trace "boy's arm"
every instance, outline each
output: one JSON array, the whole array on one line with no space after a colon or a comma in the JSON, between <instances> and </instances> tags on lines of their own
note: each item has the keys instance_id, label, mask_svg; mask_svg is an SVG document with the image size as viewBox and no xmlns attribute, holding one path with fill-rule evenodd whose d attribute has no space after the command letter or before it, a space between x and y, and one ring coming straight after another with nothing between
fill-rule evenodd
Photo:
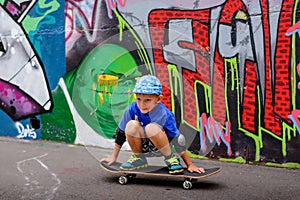
<instances>
[{"instance_id":1,"label":"boy's arm","mask_svg":"<svg viewBox=\"0 0 300 200\"><path fill-rule=\"evenodd\" d=\"M126 140L125 132L118 128L117 128L115 136L115 143L114 148L112 154L108 157L100 160L102 161L100 162L104 161L108 163L110 165L116 161L118 157L120 150L122 146Z\"/></svg>"},{"instance_id":2,"label":"boy's arm","mask_svg":"<svg viewBox=\"0 0 300 200\"><path fill-rule=\"evenodd\" d=\"M101 159L101 163L102 162L104 161L108 163L108 165L111 165L112 164L117 160L121 147L119 144L115 143L115 145L112 153L109 157Z\"/></svg>"},{"instance_id":3,"label":"boy's arm","mask_svg":"<svg viewBox=\"0 0 300 200\"><path fill-rule=\"evenodd\" d=\"M180 134L178 135L180 136L175 137L172 141L176 150L182 158L184 161L186 165L189 172L205 173L204 172L206 171L202 168L198 167L194 164L193 163L190 157L187 152L186 147L186 143L184 135Z\"/></svg>"},{"instance_id":4,"label":"boy's arm","mask_svg":"<svg viewBox=\"0 0 300 200\"><path fill-rule=\"evenodd\" d=\"M189 172L205 173L203 172L205 172L204 168L199 167L194 164L191 159L186 150L184 152L183 150L180 154L181 157L184 161L186 165Z\"/></svg>"}]
</instances>

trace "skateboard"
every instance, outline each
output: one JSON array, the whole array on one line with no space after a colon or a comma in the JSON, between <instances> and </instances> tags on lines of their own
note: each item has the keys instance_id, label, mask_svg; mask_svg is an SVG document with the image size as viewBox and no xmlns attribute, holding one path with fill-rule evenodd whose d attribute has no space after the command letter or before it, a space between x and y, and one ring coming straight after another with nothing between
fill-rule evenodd
<instances>
[{"instance_id":1,"label":"skateboard","mask_svg":"<svg viewBox=\"0 0 300 200\"><path fill-rule=\"evenodd\" d=\"M175 177L180 178L184 180L182 185L184 189L188 190L192 188L194 182L195 182L199 179L201 179L206 178L215 174L216 174L222 170L218 167L214 168L209 168L205 169L205 173L200 174L198 173L191 173L185 168L184 167L184 172L181 174L177 174L173 175L168 173L168 168L164 166L156 166L150 165L146 168L144 168L136 170L130 170L126 171L124 170L120 170L121 163L117 162L111 165L109 165L105 162L100 162L100 167L106 171L114 174L118 174L119 175L119 179L118 180L121 185L123 185L127 184L129 180L134 178L138 175L152 176L167 177Z\"/></svg>"}]
</instances>

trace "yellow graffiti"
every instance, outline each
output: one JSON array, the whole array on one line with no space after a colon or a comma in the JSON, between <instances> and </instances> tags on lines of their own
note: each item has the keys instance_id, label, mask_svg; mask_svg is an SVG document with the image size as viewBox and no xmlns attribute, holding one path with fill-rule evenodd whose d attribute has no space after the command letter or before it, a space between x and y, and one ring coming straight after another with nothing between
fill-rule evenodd
<instances>
[{"instance_id":1,"label":"yellow graffiti","mask_svg":"<svg viewBox=\"0 0 300 200\"><path fill-rule=\"evenodd\" d=\"M98 94L98 104L101 105L106 101L109 101L113 92L117 90L118 84L118 77L116 76L105 74L99 74L97 78L97 90L93 84L93 90L96 89Z\"/></svg>"}]
</instances>

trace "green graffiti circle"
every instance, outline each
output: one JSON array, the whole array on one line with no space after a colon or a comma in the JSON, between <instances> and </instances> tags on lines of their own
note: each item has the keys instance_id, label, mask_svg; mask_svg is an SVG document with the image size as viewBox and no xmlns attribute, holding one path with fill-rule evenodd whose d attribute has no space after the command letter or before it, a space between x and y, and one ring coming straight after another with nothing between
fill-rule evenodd
<instances>
[{"instance_id":1,"label":"green graffiti circle","mask_svg":"<svg viewBox=\"0 0 300 200\"><path fill-rule=\"evenodd\" d=\"M102 136L110 139L113 138L115 131L125 109L132 101L133 96L129 93L133 89L135 82L135 78L141 75L136 62L128 50L115 44L103 44L97 46L88 53L83 60L77 70L73 88L72 91L72 101L77 111L83 120L96 132Z\"/></svg>"}]
</instances>

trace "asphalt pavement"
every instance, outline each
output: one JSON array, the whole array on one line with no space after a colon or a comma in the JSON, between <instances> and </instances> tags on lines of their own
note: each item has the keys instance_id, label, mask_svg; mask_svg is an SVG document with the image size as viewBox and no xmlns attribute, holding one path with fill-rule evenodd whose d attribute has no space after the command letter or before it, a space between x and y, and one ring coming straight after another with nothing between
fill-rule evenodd
<instances>
[{"instance_id":1,"label":"asphalt pavement","mask_svg":"<svg viewBox=\"0 0 300 200\"><path fill-rule=\"evenodd\" d=\"M0 137L0 148L1 152L0 157L0 200L7 200L29 199L40 200L50 200L54 199L69 200L82 200L86 199L91 200L129 199L133 200L138 199L144 200L145 199L157 200L164 199L198 199L233 200L237 199L254 200L268 199L273 200L279 200L299 199L300 195L300 186L299 182L300 174L300 170L241 164L222 162L211 160L206 160L192 159L196 164L206 168L221 167L221 172L215 175L206 178L194 183L192 190L184 190L182 187L183 180L173 177L167 178L138 176L126 185L120 185L118 182L118 176L100 169L98 160L109 155L112 150L94 147L90 147L79 145L73 145L48 141L32 141L22 140L4 137ZM130 152L122 151L118 161L125 161L128 157ZM164 162L159 158L152 158L148 160L150 164L161 164Z\"/></svg>"}]
</instances>

